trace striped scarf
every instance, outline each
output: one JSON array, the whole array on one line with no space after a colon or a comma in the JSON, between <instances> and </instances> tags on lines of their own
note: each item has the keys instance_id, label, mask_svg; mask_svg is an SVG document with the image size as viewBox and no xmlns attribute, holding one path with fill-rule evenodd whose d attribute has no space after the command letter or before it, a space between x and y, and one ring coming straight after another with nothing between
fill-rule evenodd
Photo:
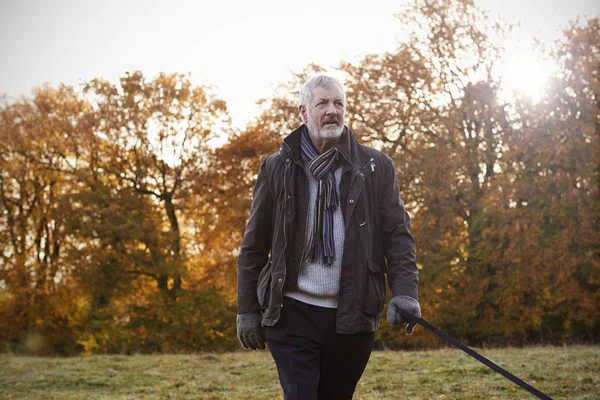
<instances>
[{"instance_id":1,"label":"striped scarf","mask_svg":"<svg viewBox=\"0 0 600 400\"><path fill-rule=\"evenodd\" d=\"M333 214L339 204L339 197L337 191L337 186L334 173L338 154L337 148L333 147L321 154L318 151L313 145L309 137L306 127L301 133L301 141L302 157L308 163L310 173L318 181L317 192L317 197L314 210L312 231L309 237L308 247L306 255L306 261L311 262L318 262L321 255L324 263L328 265L332 265L335 258L335 251L333 233Z\"/></svg>"}]
</instances>

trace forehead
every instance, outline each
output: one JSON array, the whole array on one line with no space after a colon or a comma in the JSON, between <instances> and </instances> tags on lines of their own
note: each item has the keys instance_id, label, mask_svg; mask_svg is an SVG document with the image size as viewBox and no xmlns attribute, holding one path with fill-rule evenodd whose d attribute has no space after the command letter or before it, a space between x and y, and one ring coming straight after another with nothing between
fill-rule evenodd
<instances>
[{"instance_id":1,"label":"forehead","mask_svg":"<svg viewBox=\"0 0 600 400\"><path fill-rule=\"evenodd\" d=\"M328 87L318 86L313 89L313 100L324 99L332 100L339 99L343 99L343 94L340 88L337 85L333 84Z\"/></svg>"}]
</instances>

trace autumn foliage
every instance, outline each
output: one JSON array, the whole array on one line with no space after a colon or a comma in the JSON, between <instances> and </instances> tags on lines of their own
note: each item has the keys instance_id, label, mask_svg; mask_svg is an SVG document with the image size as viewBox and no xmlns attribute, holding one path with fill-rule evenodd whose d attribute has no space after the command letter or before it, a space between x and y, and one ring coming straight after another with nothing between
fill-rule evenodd
<instances>
[{"instance_id":1,"label":"autumn foliage","mask_svg":"<svg viewBox=\"0 0 600 400\"><path fill-rule=\"evenodd\" d=\"M225 103L208 87L193 84L188 75L162 74L150 80L139 71L128 73L116 84L96 78L79 90L67 86L35 88L31 97L0 104L0 349L41 354L181 352L236 349L235 320L236 257L249 209L254 180L261 160L277 150L283 136L300 123L296 106L300 84L320 66L310 65L261 102L263 112L241 132L231 128ZM395 161L403 198L412 217L420 274L420 298L425 318L459 339L475 345L520 345L534 343L594 342L600 338L600 175L600 19L569 25L563 39L546 50L559 67L541 101L535 102L523 95L503 96L498 68L503 50L496 44L505 29L467 2L418 0L398 15L411 37L391 53L366 55L362 60L341 63L339 69L347 75L348 123L362 142L381 149ZM439 339L419 329L410 337L384 323L376 338L379 347L438 347Z\"/></svg>"}]
</instances>

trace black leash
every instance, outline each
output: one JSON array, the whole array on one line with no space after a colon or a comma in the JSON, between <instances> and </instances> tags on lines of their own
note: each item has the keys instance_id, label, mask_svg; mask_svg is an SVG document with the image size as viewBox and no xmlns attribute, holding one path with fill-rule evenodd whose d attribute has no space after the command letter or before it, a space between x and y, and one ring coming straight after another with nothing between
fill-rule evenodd
<instances>
[{"instance_id":1,"label":"black leash","mask_svg":"<svg viewBox=\"0 0 600 400\"><path fill-rule=\"evenodd\" d=\"M498 373L505 377L537 397L543 400L552 400L552 398L538 390L491 361L436 327L423 319L401 311L402 315L408 320L419 324L445 340L449 343L457 347Z\"/></svg>"}]
</instances>

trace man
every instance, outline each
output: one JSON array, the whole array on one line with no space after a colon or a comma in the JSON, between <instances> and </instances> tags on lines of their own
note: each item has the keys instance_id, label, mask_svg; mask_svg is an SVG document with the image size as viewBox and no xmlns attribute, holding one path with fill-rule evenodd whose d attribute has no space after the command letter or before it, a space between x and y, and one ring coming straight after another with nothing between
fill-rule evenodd
<instances>
[{"instance_id":1,"label":"man","mask_svg":"<svg viewBox=\"0 0 600 400\"><path fill-rule=\"evenodd\" d=\"M321 73L308 80L301 90L299 111L304 123L285 138L279 152L265 159L259 169L249 219L238 259L238 338L245 349L265 349L265 340L276 364L285 399L311 400L350 399L369 359L386 296L385 273L393 296L388 308L388 321L394 325L408 323L401 315L405 312L421 317L418 299L418 281L413 238L409 232L409 217L400 198L394 166L390 158L379 151L359 144L344 123L346 100L343 85L334 77ZM406 329L409 335L415 324L409 324Z\"/></svg>"}]
</instances>

